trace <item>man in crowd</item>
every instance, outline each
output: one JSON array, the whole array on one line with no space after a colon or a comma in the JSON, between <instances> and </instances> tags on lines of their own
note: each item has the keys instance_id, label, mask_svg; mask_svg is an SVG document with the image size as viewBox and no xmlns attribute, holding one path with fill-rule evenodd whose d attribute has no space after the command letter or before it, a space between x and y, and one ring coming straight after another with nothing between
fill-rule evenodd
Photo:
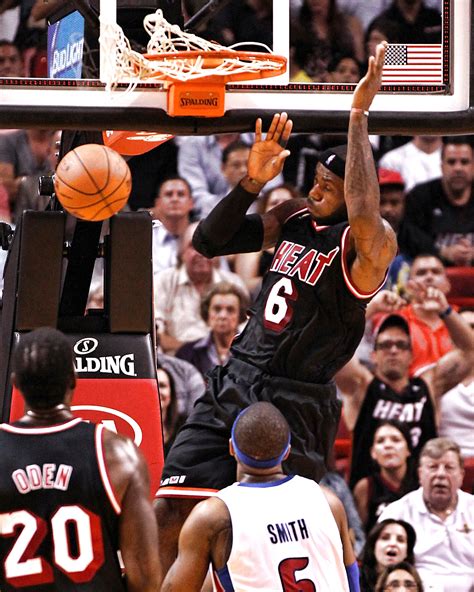
<instances>
[{"instance_id":1,"label":"man in crowd","mask_svg":"<svg viewBox=\"0 0 474 592\"><path fill-rule=\"evenodd\" d=\"M222 154L226 147L240 138L240 133L230 133L207 136L196 136L179 139L178 164L179 175L189 180L196 203L197 214L200 218L207 215L225 193L227 185L227 181L222 173Z\"/></svg>"},{"instance_id":2,"label":"man in crowd","mask_svg":"<svg viewBox=\"0 0 474 592\"><path fill-rule=\"evenodd\" d=\"M0 77L13 78L23 77L25 75L23 58L19 49L14 43L4 39L0 41Z\"/></svg>"},{"instance_id":3,"label":"man in crowd","mask_svg":"<svg viewBox=\"0 0 474 592\"><path fill-rule=\"evenodd\" d=\"M426 587L437 592L472 592L474 588L474 497L460 489L464 474L462 457L458 445L446 438L436 438L427 442L421 452L418 473L421 487L387 506L380 516L379 521L389 518L406 520L416 529L415 564Z\"/></svg>"},{"instance_id":4,"label":"man in crowd","mask_svg":"<svg viewBox=\"0 0 474 592\"><path fill-rule=\"evenodd\" d=\"M399 251L390 267L385 289L393 290L399 293L403 293L409 275L410 265L413 257L420 253L428 253L431 245L431 241L422 237L414 225L405 220L405 183L400 173L394 170L379 168L378 175L380 190L380 212L382 217L389 222L396 233Z\"/></svg>"},{"instance_id":5,"label":"man in crowd","mask_svg":"<svg viewBox=\"0 0 474 592\"><path fill-rule=\"evenodd\" d=\"M187 181L179 177L173 177L165 180L160 184L151 213L154 220L153 225L153 270L155 275L164 269L176 266L180 240L190 223L190 215L194 205L191 189Z\"/></svg>"},{"instance_id":6,"label":"man in crowd","mask_svg":"<svg viewBox=\"0 0 474 592\"><path fill-rule=\"evenodd\" d=\"M245 329L232 344L232 356L226 366L215 368L209 378L209 390L196 404L190 417L179 433L168 455L163 477L169 481L179 475L179 486L160 487L156 508L160 532L166 547L160 547L163 569L167 570L177 553L177 540L182 523L196 500L235 481L235 464L226 453L228 439L233 422L240 411L254 401L270 401L284 413L290 424L294 440L288 466L292 472L318 480L325 472L328 453L332 447L339 420L340 406L332 380L333 375L351 358L364 332L366 302L382 287L388 267L396 252L396 240L393 230L380 216L378 183L368 135L367 113L381 83L385 46L381 44L369 62L368 74L360 81L353 95L347 147L330 148L317 166L314 186L307 199L288 200L263 215L245 215L265 184L280 173L289 151L284 149L293 125L286 113L275 115L264 139L262 135L262 121L257 119L256 138L248 161L248 173L231 193L222 200L199 226L193 237L195 248L208 257L259 250L276 246L273 262Z\"/></svg>"},{"instance_id":7,"label":"man in crowd","mask_svg":"<svg viewBox=\"0 0 474 592\"><path fill-rule=\"evenodd\" d=\"M323 592L358 590L358 570L350 540L345 513L342 504L335 495L319 486L313 481L302 477L285 475L281 464L290 452L290 430L287 422L281 413L270 403L258 402L243 410L234 422L230 444L230 453L237 461L237 482L196 506L184 525L179 540L179 554L163 585L163 592L200 592L211 563L216 590L260 589L265 590L298 589L316 590Z\"/></svg>"},{"instance_id":8,"label":"man in crowd","mask_svg":"<svg viewBox=\"0 0 474 592\"><path fill-rule=\"evenodd\" d=\"M344 415L349 425L353 426L353 451L350 482L351 487L370 472L370 448L379 421L395 419L409 425L412 442L413 455L417 457L424 443L436 435L437 416L440 397L467 376L474 361L474 333L456 311L452 311L443 318L449 332L456 333L464 347L449 352L418 377L410 379L409 370L412 354L409 324L400 314L390 315L381 323L376 336L373 355L374 374L355 357L336 375L336 383L342 392L346 401ZM428 301L442 314L449 308L444 294L432 286L419 295Z\"/></svg>"},{"instance_id":9,"label":"man in crowd","mask_svg":"<svg viewBox=\"0 0 474 592\"><path fill-rule=\"evenodd\" d=\"M160 573L157 555L157 531L149 496L149 480L146 465L141 455L131 441L97 425L73 417L70 406L76 383L72 348L64 335L55 329L41 328L23 336L14 352L12 381L25 400L26 414L13 425L0 424L0 558L2 565L0 584L4 592L20 589L70 591L79 589L118 592L158 592L160 584ZM125 567L124 579L117 554L119 550Z\"/></svg>"},{"instance_id":10,"label":"man in crowd","mask_svg":"<svg viewBox=\"0 0 474 592\"><path fill-rule=\"evenodd\" d=\"M410 191L415 185L432 180L441 176L441 160L442 140L440 136L430 136L418 135L405 144L387 152L380 158L379 166L386 169L397 171L401 176L405 184L406 191Z\"/></svg>"},{"instance_id":11,"label":"man in crowd","mask_svg":"<svg viewBox=\"0 0 474 592\"><path fill-rule=\"evenodd\" d=\"M56 145L57 135L55 131L43 129L32 129L30 130L14 130L0 135L0 181L8 191L10 201L13 205L18 196L23 183L29 178L33 178L36 188L39 176L44 175L50 175L54 170L56 163Z\"/></svg>"},{"instance_id":12,"label":"man in crowd","mask_svg":"<svg viewBox=\"0 0 474 592\"><path fill-rule=\"evenodd\" d=\"M250 146L241 140L236 140L228 145L222 152L222 173L227 183L225 188L220 197L223 197L233 189L247 173L247 164L250 152Z\"/></svg>"},{"instance_id":13,"label":"man in crowd","mask_svg":"<svg viewBox=\"0 0 474 592\"><path fill-rule=\"evenodd\" d=\"M415 226L420 234L425 234L445 264L459 266L472 266L474 261L474 195L473 190L474 168L474 156L471 136L443 136L442 159L442 177L415 186L408 194L406 200L406 220Z\"/></svg>"},{"instance_id":14,"label":"man in crowd","mask_svg":"<svg viewBox=\"0 0 474 592\"><path fill-rule=\"evenodd\" d=\"M460 334L456 331L449 331L447 324L439 313L438 307L429 300L416 298L417 291L433 288L441 291L447 297L450 290L450 283L444 266L440 259L433 255L419 255L413 260L410 270L406 294L410 303L398 311L408 322L412 340L413 358L410 367L410 375L417 375L433 364L442 356L455 347L462 348L468 325L460 316L459 320L463 327Z\"/></svg>"}]
</instances>

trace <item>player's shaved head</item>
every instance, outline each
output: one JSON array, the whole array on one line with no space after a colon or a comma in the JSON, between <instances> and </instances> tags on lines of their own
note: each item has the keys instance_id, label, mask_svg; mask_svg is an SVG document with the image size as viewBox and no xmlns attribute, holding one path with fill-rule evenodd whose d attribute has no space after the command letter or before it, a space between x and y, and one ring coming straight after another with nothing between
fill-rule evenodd
<instances>
[{"instance_id":1,"label":"player's shaved head","mask_svg":"<svg viewBox=\"0 0 474 592\"><path fill-rule=\"evenodd\" d=\"M56 329L45 327L35 330L23 336L14 351L12 359L12 369L14 383L21 392L27 404L33 409L48 409L63 402L67 391L75 386L75 376L72 347L64 335Z\"/></svg>"},{"instance_id":2,"label":"player's shaved head","mask_svg":"<svg viewBox=\"0 0 474 592\"><path fill-rule=\"evenodd\" d=\"M274 405L266 402L257 402L246 408L237 419L234 425L233 438L240 451L252 459L264 461L277 458L287 449L290 436L289 426L284 416Z\"/></svg>"}]
</instances>

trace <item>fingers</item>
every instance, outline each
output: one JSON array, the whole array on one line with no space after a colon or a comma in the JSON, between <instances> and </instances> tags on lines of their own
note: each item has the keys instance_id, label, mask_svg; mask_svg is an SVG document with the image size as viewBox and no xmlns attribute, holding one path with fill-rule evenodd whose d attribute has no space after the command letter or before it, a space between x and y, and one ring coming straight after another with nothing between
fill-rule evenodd
<instances>
[{"instance_id":1,"label":"fingers","mask_svg":"<svg viewBox=\"0 0 474 592\"><path fill-rule=\"evenodd\" d=\"M444 301L445 300L445 296L443 292L437 288L431 286L427 288L426 293L426 298L432 300Z\"/></svg>"},{"instance_id":2,"label":"fingers","mask_svg":"<svg viewBox=\"0 0 474 592\"><path fill-rule=\"evenodd\" d=\"M382 68L384 64L384 61L387 47L387 43L386 41L382 41L382 42L378 44L376 48L375 61L378 68Z\"/></svg>"},{"instance_id":3,"label":"fingers","mask_svg":"<svg viewBox=\"0 0 474 592\"><path fill-rule=\"evenodd\" d=\"M288 119L288 115L285 111L284 113L274 115L268 131L266 135L266 140L278 142L284 148L291 133L293 122Z\"/></svg>"},{"instance_id":4,"label":"fingers","mask_svg":"<svg viewBox=\"0 0 474 592\"><path fill-rule=\"evenodd\" d=\"M283 150L277 157L280 166L281 165L282 167L283 163L290 154L290 151L288 150Z\"/></svg>"},{"instance_id":5,"label":"fingers","mask_svg":"<svg viewBox=\"0 0 474 592\"><path fill-rule=\"evenodd\" d=\"M259 118L256 120L255 131L255 142L260 142L262 138L262 120L263 119Z\"/></svg>"},{"instance_id":6,"label":"fingers","mask_svg":"<svg viewBox=\"0 0 474 592\"><path fill-rule=\"evenodd\" d=\"M266 135L266 140L270 140L274 139L275 134L276 134L279 123L279 122L281 115L277 113L273 117L268 131Z\"/></svg>"},{"instance_id":7,"label":"fingers","mask_svg":"<svg viewBox=\"0 0 474 592\"><path fill-rule=\"evenodd\" d=\"M288 119L285 124L280 138L279 140L279 144L284 148L285 148L289 138L290 137L293 126L293 124L292 120Z\"/></svg>"}]
</instances>

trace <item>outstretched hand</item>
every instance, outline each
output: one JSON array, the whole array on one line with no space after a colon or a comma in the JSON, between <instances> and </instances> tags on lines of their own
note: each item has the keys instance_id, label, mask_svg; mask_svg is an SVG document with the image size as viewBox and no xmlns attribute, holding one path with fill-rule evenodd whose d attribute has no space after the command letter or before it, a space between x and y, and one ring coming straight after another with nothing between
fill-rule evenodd
<instances>
[{"instance_id":1,"label":"outstretched hand","mask_svg":"<svg viewBox=\"0 0 474 592\"><path fill-rule=\"evenodd\" d=\"M256 122L255 135L255 140L250 153L248 163L248 176L252 179L259 183L264 184L272 179L282 171L284 162L290 153L285 147L291 133L293 123L288 117L287 113L283 113L274 115L269 129L264 140L262 136L262 121L259 117Z\"/></svg>"},{"instance_id":2,"label":"outstretched hand","mask_svg":"<svg viewBox=\"0 0 474 592\"><path fill-rule=\"evenodd\" d=\"M353 95L352 107L368 111L376 94L380 89L382 81L382 75L387 44L385 40L376 46L376 55L370 57L368 63L368 69L366 75L361 79L357 85Z\"/></svg>"}]
</instances>

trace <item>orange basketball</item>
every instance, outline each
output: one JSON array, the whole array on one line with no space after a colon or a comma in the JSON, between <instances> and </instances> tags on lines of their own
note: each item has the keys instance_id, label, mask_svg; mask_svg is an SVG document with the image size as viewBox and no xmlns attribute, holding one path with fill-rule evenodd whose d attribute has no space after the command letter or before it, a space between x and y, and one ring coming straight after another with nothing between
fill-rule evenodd
<instances>
[{"instance_id":1,"label":"orange basketball","mask_svg":"<svg viewBox=\"0 0 474 592\"><path fill-rule=\"evenodd\" d=\"M86 144L73 149L64 156L58 165L55 173L54 184L56 195L66 211L78 218L90 221L100 221L110 217L124 207L127 202L131 189L131 173L126 161L115 150L99 144Z\"/></svg>"}]
</instances>

